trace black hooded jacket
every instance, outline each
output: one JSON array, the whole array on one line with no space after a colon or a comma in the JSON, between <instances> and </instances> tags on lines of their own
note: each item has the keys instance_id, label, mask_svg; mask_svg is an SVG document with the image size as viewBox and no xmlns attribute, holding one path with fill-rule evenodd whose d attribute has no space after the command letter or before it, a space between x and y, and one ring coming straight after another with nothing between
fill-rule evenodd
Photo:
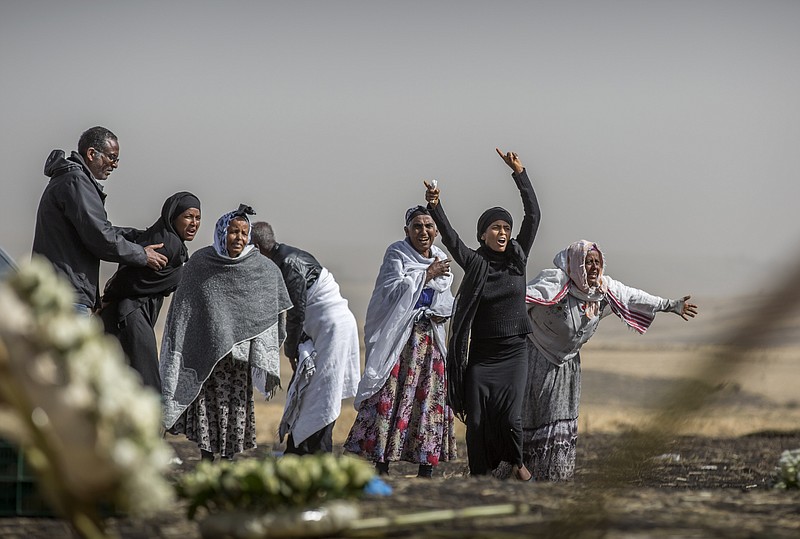
<instances>
[{"instance_id":1,"label":"black hooded jacket","mask_svg":"<svg viewBox=\"0 0 800 539\"><path fill-rule=\"evenodd\" d=\"M99 302L99 279L100 259L135 266L147 266L147 256L143 247L135 243L140 231L133 228L114 227L108 220L104 205L106 196L101 185L94 179L80 154L73 152L67 159L63 150L53 150L45 163L44 174L51 178L43 193L38 207L32 252L48 258L57 271L68 279L76 291L76 303L96 308Z\"/></svg>"},{"instance_id":2,"label":"black hooded jacket","mask_svg":"<svg viewBox=\"0 0 800 539\"><path fill-rule=\"evenodd\" d=\"M284 352L288 358L296 359L298 355L297 349L303 338L303 328L307 295L307 291L316 281L322 269L321 264L309 253L300 249L284 244L276 243L270 257L281 271L293 306L287 313L287 335L284 345Z\"/></svg>"}]
</instances>

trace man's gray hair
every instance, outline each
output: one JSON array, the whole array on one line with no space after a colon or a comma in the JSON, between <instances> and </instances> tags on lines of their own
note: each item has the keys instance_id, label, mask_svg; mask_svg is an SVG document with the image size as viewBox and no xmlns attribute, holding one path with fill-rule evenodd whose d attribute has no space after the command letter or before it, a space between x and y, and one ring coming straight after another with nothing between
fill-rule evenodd
<instances>
[{"instance_id":1,"label":"man's gray hair","mask_svg":"<svg viewBox=\"0 0 800 539\"><path fill-rule=\"evenodd\" d=\"M273 228L268 222L261 221L253 223L251 231L251 241L255 246L268 252L272 250L276 243Z\"/></svg>"}]
</instances>

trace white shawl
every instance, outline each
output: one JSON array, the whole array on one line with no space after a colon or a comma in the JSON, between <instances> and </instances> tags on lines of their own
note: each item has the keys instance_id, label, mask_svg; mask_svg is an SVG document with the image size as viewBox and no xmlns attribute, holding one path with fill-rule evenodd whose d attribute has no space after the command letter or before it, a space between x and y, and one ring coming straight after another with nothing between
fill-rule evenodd
<instances>
[{"instance_id":1,"label":"white shawl","mask_svg":"<svg viewBox=\"0 0 800 539\"><path fill-rule=\"evenodd\" d=\"M341 296L339 287L331 273L323 267L315 283L308 289L303 330L312 340L300 344L296 373L288 388L285 408L279 429L279 435L281 442L287 431L291 433L295 445L300 444L313 434L337 419L341 410L341 400L355 396L360 372L360 351L357 324L354 316L348 307L348 301Z\"/></svg>"},{"instance_id":2,"label":"white shawl","mask_svg":"<svg viewBox=\"0 0 800 539\"><path fill-rule=\"evenodd\" d=\"M388 378L391 370L411 334L414 324L420 317L434 315L444 317L451 317L454 299L450 289L453 278L452 274L435 278L425 284L426 270L437 258L444 260L448 256L437 246L431 246L431 258L426 258L419 254L407 240L399 240L387 248L368 307L364 329L366 353L364 373L359 384L354 406L357 410L361 403L379 391ZM446 337L444 324L432 324L435 342L442 356L446 356ZM435 291L430 307L414 308L425 286Z\"/></svg>"},{"instance_id":3,"label":"white shawl","mask_svg":"<svg viewBox=\"0 0 800 539\"><path fill-rule=\"evenodd\" d=\"M607 291L599 297L606 299L612 312L631 328L641 334L645 333L653 321L657 312L668 311L679 313L682 306L682 300L670 300L655 296L641 290L624 285L605 274L602 280L607 287ZM584 301L588 296L577 289L564 271L557 268L543 270L532 280L528 283L526 293L526 301L530 308L535 305L553 305L560 302L568 293Z\"/></svg>"}]
</instances>

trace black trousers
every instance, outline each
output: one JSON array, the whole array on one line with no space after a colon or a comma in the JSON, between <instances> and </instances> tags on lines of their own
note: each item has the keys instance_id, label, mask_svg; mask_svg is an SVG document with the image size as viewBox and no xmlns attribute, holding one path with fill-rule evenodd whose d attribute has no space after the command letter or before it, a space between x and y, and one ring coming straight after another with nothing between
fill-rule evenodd
<instances>
[{"instance_id":1,"label":"black trousers","mask_svg":"<svg viewBox=\"0 0 800 539\"><path fill-rule=\"evenodd\" d=\"M123 322L118 322L116 306L105 308L101 313L106 333L116 336L124 352L129 365L139 373L145 386L151 387L161 394L161 384L157 344L154 328L161 306L161 301L148 301L126 316Z\"/></svg>"},{"instance_id":2,"label":"black trousers","mask_svg":"<svg viewBox=\"0 0 800 539\"><path fill-rule=\"evenodd\" d=\"M498 466L502 460L519 466L523 465L522 448L522 409L527 379L527 340L525 335L489 339L475 339L471 341L465 381L465 396L467 412L466 423L466 438L470 475L485 475Z\"/></svg>"},{"instance_id":3,"label":"black trousers","mask_svg":"<svg viewBox=\"0 0 800 539\"><path fill-rule=\"evenodd\" d=\"M308 437L308 438L298 445L295 445L291 432L288 436L285 454L291 454L302 455L318 453L331 453L333 449L332 434L335 421L334 421Z\"/></svg>"}]
</instances>

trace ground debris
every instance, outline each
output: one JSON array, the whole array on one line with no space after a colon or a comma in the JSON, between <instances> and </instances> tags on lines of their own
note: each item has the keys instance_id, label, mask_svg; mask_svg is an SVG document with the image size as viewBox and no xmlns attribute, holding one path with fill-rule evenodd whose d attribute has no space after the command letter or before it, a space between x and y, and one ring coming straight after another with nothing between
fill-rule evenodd
<instances>
[{"instance_id":1,"label":"ground debris","mask_svg":"<svg viewBox=\"0 0 800 539\"><path fill-rule=\"evenodd\" d=\"M413 516L403 525L368 532L369 537L404 537L419 539L426 537L515 538L530 537L622 538L639 537L710 537L743 538L757 537L792 538L800 536L800 503L797 493L771 489L772 473L783 450L800 448L800 431L789 433L772 432L735 438L677 437L660 450L660 455L680 455L680 460L651 458L619 487L596 493L589 488L605 471L599 466L614 448L618 434L586 434L579 439L576 479L569 483L528 483L467 475L464 460L439 464L432 479L416 478L416 464L394 463L386 481L394 488L391 496L362 499L359 508L363 519L392 517L438 511L443 515L472 507L509 505L505 514L428 523L413 523ZM198 525L185 519L185 506L178 505L158 517L145 520L111 519L108 529L123 539L144 538L199 539ZM70 536L68 527L58 519L8 517L0 519L0 537L34 539ZM182 462L172 470L177 475L196 467L199 456L194 445L181 439L171 440ZM271 452L272 448L265 446L236 458L258 458ZM342 537L366 537L355 531Z\"/></svg>"}]
</instances>

